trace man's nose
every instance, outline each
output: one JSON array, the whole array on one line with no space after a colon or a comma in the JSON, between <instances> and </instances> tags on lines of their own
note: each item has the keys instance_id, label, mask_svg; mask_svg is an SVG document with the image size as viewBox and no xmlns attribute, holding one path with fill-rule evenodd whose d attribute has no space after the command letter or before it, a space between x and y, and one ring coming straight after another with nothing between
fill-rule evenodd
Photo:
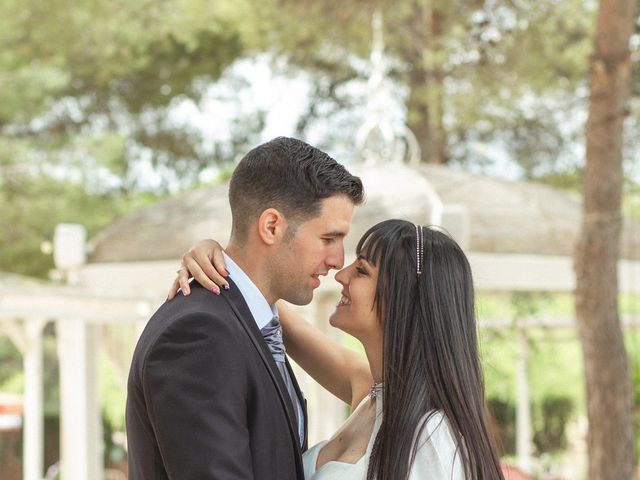
<instances>
[{"instance_id":1,"label":"man's nose","mask_svg":"<svg viewBox=\"0 0 640 480\"><path fill-rule=\"evenodd\" d=\"M338 270L343 268L344 264L345 255L344 254L344 249L341 244L340 247L331 252L330 256L327 257L327 265L330 269L334 269Z\"/></svg>"}]
</instances>

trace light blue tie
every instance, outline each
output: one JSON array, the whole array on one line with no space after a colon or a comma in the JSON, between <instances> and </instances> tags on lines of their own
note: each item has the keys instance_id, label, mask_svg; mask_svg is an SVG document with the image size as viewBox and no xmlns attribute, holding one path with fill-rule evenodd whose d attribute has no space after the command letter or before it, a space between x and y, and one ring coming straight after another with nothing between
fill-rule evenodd
<instances>
[{"instance_id":1,"label":"light blue tie","mask_svg":"<svg viewBox=\"0 0 640 480\"><path fill-rule=\"evenodd\" d=\"M277 367L283 379L290 397L292 404L301 444L303 441L303 429L300 422L298 410L298 397L286 365L286 352L282 337L282 329L278 317L274 316L268 324L260 330L273 357Z\"/></svg>"},{"instance_id":2,"label":"light blue tie","mask_svg":"<svg viewBox=\"0 0 640 480\"><path fill-rule=\"evenodd\" d=\"M262 335L270 350L274 359L278 363L284 363L286 352L282 337L282 330L281 325L277 316L274 316L268 324L264 327L261 330Z\"/></svg>"}]
</instances>

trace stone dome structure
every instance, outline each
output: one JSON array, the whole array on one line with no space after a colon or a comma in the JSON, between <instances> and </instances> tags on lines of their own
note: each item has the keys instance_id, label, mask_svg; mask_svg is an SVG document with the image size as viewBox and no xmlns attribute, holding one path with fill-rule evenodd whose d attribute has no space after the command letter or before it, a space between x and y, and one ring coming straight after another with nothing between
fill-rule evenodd
<instances>
[{"instance_id":1,"label":"stone dome structure","mask_svg":"<svg viewBox=\"0 0 640 480\"><path fill-rule=\"evenodd\" d=\"M433 189L445 206L456 206L467 226L467 239L462 242L468 251L494 253L556 255L571 256L579 232L581 215L579 198L545 185L521 181L511 181L483 176L436 165L409 166L401 163L372 164L358 164L348 168L361 177L365 186L366 201L356 212L351 230L345 242L346 253L351 253L362 234L376 222L390 218L401 218L425 225L429 223L434 209L433 200L426 192ZM178 259L197 239L213 237L225 243L230 234L231 216L228 204L228 183L200 189L165 200L119 219L94 239L92 252L89 259L91 263L144 261ZM622 246L622 258L640 260L640 223L625 218ZM449 230L446 214L442 225Z\"/></svg>"},{"instance_id":2,"label":"stone dome structure","mask_svg":"<svg viewBox=\"0 0 640 480\"><path fill-rule=\"evenodd\" d=\"M511 181L469 173L435 165L418 166L419 172L428 179L445 204L463 205L468 212L470 223L470 241L469 250L478 252L499 253L519 253L572 256L581 225L581 197L543 184L523 181ZM621 258L640 260L640 223L625 217L621 243Z\"/></svg>"}]
</instances>

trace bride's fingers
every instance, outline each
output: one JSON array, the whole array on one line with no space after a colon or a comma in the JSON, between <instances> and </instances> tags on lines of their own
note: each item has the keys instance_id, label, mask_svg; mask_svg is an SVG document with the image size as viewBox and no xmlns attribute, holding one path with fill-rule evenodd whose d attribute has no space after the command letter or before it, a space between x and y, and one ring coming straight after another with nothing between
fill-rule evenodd
<instances>
[{"instance_id":1,"label":"bride's fingers","mask_svg":"<svg viewBox=\"0 0 640 480\"><path fill-rule=\"evenodd\" d=\"M195 248L186 254L183 258L193 277L204 286L215 293L219 293L219 288L223 288L228 289L228 283L224 276L228 275L224 260L222 247L216 242L212 240L208 242L215 244L207 249L199 248ZM218 287L218 292L214 290Z\"/></svg>"},{"instance_id":2,"label":"bride's fingers","mask_svg":"<svg viewBox=\"0 0 640 480\"><path fill-rule=\"evenodd\" d=\"M180 288L179 279L179 277L176 277L176 278L173 282L170 288L167 296L167 300L172 300L176 295Z\"/></svg>"},{"instance_id":3,"label":"bride's fingers","mask_svg":"<svg viewBox=\"0 0 640 480\"><path fill-rule=\"evenodd\" d=\"M167 297L168 301L172 300L177 294L180 289L185 296L190 294L189 279L189 270L182 264L181 267L177 272L177 276L174 280L169 290Z\"/></svg>"},{"instance_id":4,"label":"bride's fingers","mask_svg":"<svg viewBox=\"0 0 640 480\"><path fill-rule=\"evenodd\" d=\"M216 294L220 294L220 288L229 289L229 283L224 277L228 275L223 254L223 250L219 243L213 240L203 240L183 255L181 263L181 267L177 272L178 276L174 281L169 291L167 299L172 300L180 289L185 296L190 294L189 278L192 277L206 289Z\"/></svg>"},{"instance_id":5,"label":"bride's fingers","mask_svg":"<svg viewBox=\"0 0 640 480\"><path fill-rule=\"evenodd\" d=\"M183 263L186 267L193 278L205 288L213 293L218 294L220 293L220 285L227 282L215 270L211 264L211 260L206 256L200 257L197 252L190 252L183 257Z\"/></svg>"},{"instance_id":6,"label":"bride's fingers","mask_svg":"<svg viewBox=\"0 0 640 480\"><path fill-rule=\"evenodd\" d=\"M183 261L182 268L178 272L178 278L174 281L178 282L180 288L184 296L188 296L190 294L189 277L190 271L189 267L184 265L184 258Z\"/></svg>"},{"instance_id":7,"label":"bride's fingers","mask_svg":"<svg viewBox=\"0 0 640 480\"><path fill-rule=\"evenodd\" d=\"M218 275L220 282L215 282L223 288L228 289L229 287L228 281L224 277L229 275L224 258L223 251L222 249L215 249L211 256L211 260L214 268L212 272ZM213 278L215 280L219 279Z\"/></svg>"}]
</instances>

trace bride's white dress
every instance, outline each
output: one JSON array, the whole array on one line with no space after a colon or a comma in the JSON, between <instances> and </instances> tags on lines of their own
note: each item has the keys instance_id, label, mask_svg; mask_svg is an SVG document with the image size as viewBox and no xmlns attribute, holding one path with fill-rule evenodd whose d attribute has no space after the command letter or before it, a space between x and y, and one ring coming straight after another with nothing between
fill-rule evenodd
<instances>
[{"instance_id":1,"label":"bride's white dress","mask_svg":"<svg viewBox=\"0 0 640 480\"><path fill-rule=\"evenodd\" d=\"M420 438L416 457L410 472L410 480L464 480L464 471L460 452L456 450L456 442L450 430L448 421L441 412L436 412L428 420ZM378 395L376 399L376 418L371 436L365 453L359 461L353 464L336 461L329 461L316 470L319 452L327 442L323 441L310 448L303 456L305 480L365 480L370 456L374 441L381 424L382 416L382 395ZM369 398L365 397L355 410L354 415Z\"/></svg>"}]
</instances>

